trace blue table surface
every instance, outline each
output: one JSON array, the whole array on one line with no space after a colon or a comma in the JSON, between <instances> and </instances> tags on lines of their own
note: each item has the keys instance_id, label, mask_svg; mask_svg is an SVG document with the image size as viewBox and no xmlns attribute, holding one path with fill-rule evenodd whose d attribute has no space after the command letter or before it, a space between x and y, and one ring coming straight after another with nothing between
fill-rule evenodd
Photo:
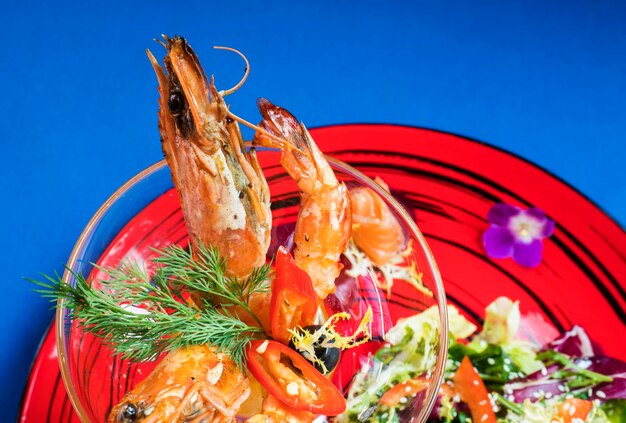
<instances>
[{"instance_id":1,"label":"blue table surface","mask_svg":"<svg viewBox=\"0 0 626 423\"><path fill-rule=\"evenodd\" d=\"M4 92L0 108L1 139L4 150L0 156L3 189L1 266L3 279L0 313L3 346L0 350L1 397L0 421L14 421L36 347L53 317L49 304L37 296L22 278L62 270L77 237L94 212L116 188L139 171L162 158L157 127L157 83L144 51L148 47L160 58L163 48L151 40L162 33L186 35L221 88L232 86L241 78L244 65L235 54L210 49L213 44L231 46L244 51L251 63L251 74L245 86L228 99L236 113L254 122L260 120L254 101L262 96L291 110L310 127L342 123L395 123L439 129L479 139L527 158L570 183L622 224L626 223L626 188L624 168L626 144L626 3L622 1L525 1L395 2L311 2L308 6L284 2L206 1L183 2L85 2L6 2L0 15L3 38L0 66Z\"/></svg>"}]
</instances>

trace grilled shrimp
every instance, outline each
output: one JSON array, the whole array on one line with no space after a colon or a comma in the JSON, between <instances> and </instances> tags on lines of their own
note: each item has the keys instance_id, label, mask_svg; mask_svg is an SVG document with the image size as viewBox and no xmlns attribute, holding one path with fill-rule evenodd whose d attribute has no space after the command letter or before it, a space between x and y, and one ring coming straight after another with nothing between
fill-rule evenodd
<instances>
[{"instance_id":1,"label":"grilled shrimp","mask_svg":"<svg viewBox=\"0 0 626 423\"><path fill-rule=\"evenodd\" d=\"M162 148L171 171L173 181L177 190L192 246L196 247L200 244L215 246L226 261L226 271L241 278L264 263L270 239L271 217L269 206L269 190L253 149L246 152L238 125L230 116L222 96L216 89L212 79L208 81L195 54L184 38L166 38L165 72L148 50L148 55L158 78L160 95L159 124ZM231 358L207 345L180 348L169 353L147 378L130 391L109 415L109 422L233 422L241 405L250 394L249 381Z\"/></svg>"},{"instance_id":2,"label":"grilled shrimp","mask_svg":"<svg viewBox=\"0 0 626 423\"><path fill-rule=\"evenodd\" d=\"M271 214L269 207L269 188L259 165L254 149L246 152L238 124L229 115L228 109L221 94L217 91L212 77L209 82L196 55L184 38L180 37L169 38L164 36L167 53L164 62L167 74L148 50L148 55L158 78L160 95L159 126L163 151L177 189L192 246L201 243L215 247L226 260L228 269L234 276L243 277L264 263L270 240Z\"/></svg>"},{"instance_id":3,"label":"grilled shrimp","mask_svg":"<svg viewBox=\"0 0 626 423\"><path fill-rule=\"evenodd\" d=\"M264 99L260 99L258 105L263 118L259 126L264 130L255 132L254 143L266 147L280 148L282 150L281 163L286 172L295 180L301 192L300 208L296 224L294 238L295 246L294 257L297 265L308 273L318 296L323 299L335 290L334 282L341 270L340 256L346 249L350 238L351 222L350 200L346 185L338 181L330 166L304 126L288 111L272 104ZM289 148L276 142L275 137L287 141Z\"/></svg>"},{"instance_id":4,"label":"grilled shrimp","mask_svg":"<svg viewBox=\"0 0 626 423\"><path fill-rule=\"evenodd\" d=\"M159 363L148 377L127 394L117 406L112 409L108 419L108 423L121 423L140 422L145 423L168 422L233 422L240 406L250 395L249 381L233 361L225 354L215 352L214 348L204 345L177 349L169 354Z\"/></svg>"},{"instance_id":5,"label":"grilled shrimp","mask_svg":"<svg viewBox=\"0 0 626 423\"><path fill-rule=\"evenodd\" d=\"M406 244L405 235L401 226L391 210L380 196L368 187L358 187L350 190L352 213L352 237L356 245L378 266L382 266L398 255ZM381 179L377 177L376 182L389 192L387 184Z\"/></svg>"}]
</instances>

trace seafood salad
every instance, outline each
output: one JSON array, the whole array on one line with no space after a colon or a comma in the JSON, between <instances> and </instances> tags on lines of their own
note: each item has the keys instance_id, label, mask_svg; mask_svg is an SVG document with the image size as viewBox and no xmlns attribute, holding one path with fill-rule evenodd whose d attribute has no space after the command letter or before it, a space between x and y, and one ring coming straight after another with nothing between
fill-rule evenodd
<instances>
[{"instance_id":1,"label":"seafood salad","mask_svg":"<svg viewBox=\"0 0 626 423\"><path fill-rule=\"evenodd\" d=\"M347 184L337 176L303 124L288 111L263 99L257 101L262 120L257 126L235 115L223 99L244 83L245 78L231 90L218 91L212 77L208 79L196 55L184 37L165 37L160 42L166 51L162 66L150 50L147 54L158 79L161 146L175 186L189 236L188 243L162 248L150 263L121 262L113 268L96 267L98 278L74 274L75 286L54 278L39 283L42 293L69 309L75 323L123 357L135 362L159 360L150 374L126 392L108 413L108 422L310 422L320 418L342 422L354 407L353 376L385 344L384 335L400 317L409 317L421 309L417 306L392 318L384 300L389 297L395 284L401 284L436 303L432 292L424 285L414 254L414 242L396 214L376 192L364 186ZM278 150L281 167L300 192L295 225L283 228L290 233L285 239L274 239L270 189L257 152L258 148ZM439 333L437 324L421 343L420 385L414 387L416 393L430 387L439 347ZM239 124L255 129L252 141L243 140ZM388 191L384 181L377 179L378 184ZM374 300L359 297L369 293Z\"/></svg>"},{"instance_id":2,"label":"seafood salad","mask_svg":"<svg viewBox=\"0 0 626 423\"><path fill-rule=\"evenodd\" d=\"M73 274L74 286L49 276L39 292L69 309L75 326L99 339L115 353L133 362L156 362L151 373L118 397L105 418L110 423L147 422L395 422L414 421L438 385L434 370L446 343L441 327L440 313L435 296L424 282L414 251L414 240L385 200L368 186L352 185L337 175L303 124L290 112L263 99L257 101L262 120L257 126L235 115L224 100L244 83L249 65L242 54L247 66L243 80L233 88L220 91L206 75L194 51L183 37L164 37L160 42L166 51L162 66L150 50L147 54L158 79L161 145L177 193L189 239L156 251L148 263L121 262L113 267L96 266L91 275ZM544 344L520 335L521 317L518 303L502 296L487 306L481 330L452 305L448 305L448 359L429 422L609 423L626 421L626 363L600 355L580 326ZM280 165L298 191L297 217L287 225L274 220L270 188L257 150L261 148L279 152ZM240 123L255 130L253 139L245 142L240 131ZM403 307L395 305L392 295L398 289L405 293ZM384 180L376 179L381 191L390 191Z\"/></svg>"}]
</instances>

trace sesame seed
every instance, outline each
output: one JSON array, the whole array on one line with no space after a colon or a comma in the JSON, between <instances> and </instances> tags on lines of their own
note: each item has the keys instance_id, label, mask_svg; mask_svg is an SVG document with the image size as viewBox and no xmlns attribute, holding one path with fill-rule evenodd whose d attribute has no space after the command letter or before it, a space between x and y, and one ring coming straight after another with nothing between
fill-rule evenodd
<instances>
[{"instance_id":1,"label":"sesame seed","mask_svg":"<svg viewBox=\"0 0 626 423\"><path fill-rule=\"evenodd\" d=\"M286 387L286 391L288 395L293 396L299 395L298 394L299 392L299 388L297 383L295 382L290 382Z\"/></svg>"},{"instance_id":2,"label":"sesame seed","mask_svg":"<svg viewBox=\"0 0 626 423\"><path fill-rule=\"evenodd\" d=\"M493 365L495 364L495 360L491 357L490 356L487 360L487 361L489 365Z\"/></svg>"},{"instance_id":3,"label":"sesame seed","mask_svg":"<svg viewBox=\"0 0 626 423\"><path fill-rule=\"evenodd\" d=\"M602 391L597 389L596 394L599 398L604 398L602 399L606 398L606 394Z\"/></svg>"}]
</instances>

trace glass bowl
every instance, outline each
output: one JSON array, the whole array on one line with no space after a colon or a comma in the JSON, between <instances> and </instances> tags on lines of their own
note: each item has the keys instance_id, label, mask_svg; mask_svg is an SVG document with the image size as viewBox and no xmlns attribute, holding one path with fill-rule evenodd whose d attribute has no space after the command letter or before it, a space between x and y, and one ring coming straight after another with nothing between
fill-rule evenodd
<instances>
[{"instance_id":1,"label":"glass bowl","mask_svg":"<svg viewBox=\"0 0 626 423\"><path fill-rule=\"evenodd\" d=\"M370 178L343 162L327 157L338 178L350 187L365 186L377 193L392 210L401 224L412 247L406 259L412 261L422 275L423 290L401 281L383 289L373 282L374 277L352 277L342 274L337 282L338 290L324 301L328 315L340 310L348 311L359 321L369 304L374 311L371 341L354 349L343 351L338 367L331 375L333 383L346 394L355 373L367 359L368 355L384 344L384 334L398 319L416 314L432 306L438 307L440 325L437 345L433 350L433 366L426 375L428 388L413 401L405 413L408 421L421 423L426 421L436 399L437 392L442 381L447 351L447 316L442 281L433 257L424 238L410 216L396 200ZM162 248L173 243L187 246L188 236L177 196L166 163L162 161L139 173L120 188L103 204L85 228L71 254L67 267L73 272L97 280L101 275L94 265L115 266L122 260L148 261L157 254L151 248ZM81 422L95 423L107 421L108 413L130 389L146 377L155 366L155 362L134 364L115 356L99 339L82 331L61 302L56 315L57 346L62 377L69 397ZM297 187L280 166L280 154L272 151L259 151L259 158L270 187L273 219L272 240L268 254L270 258L279 245L289 245L297 216L299 193ZM62 277L67 284L74 284L75 280L69 270Z\"/></svg>"}]
</instances>

